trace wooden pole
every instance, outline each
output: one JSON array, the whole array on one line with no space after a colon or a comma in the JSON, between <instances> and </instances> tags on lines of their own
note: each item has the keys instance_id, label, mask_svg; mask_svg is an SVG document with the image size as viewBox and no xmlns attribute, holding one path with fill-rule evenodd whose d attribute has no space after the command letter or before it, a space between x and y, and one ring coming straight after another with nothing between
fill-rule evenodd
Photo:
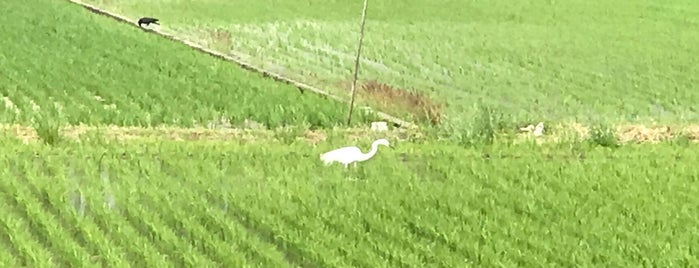
<instances>
[{"instance_id":1,"label":"wooden pole","mask_svg":"<svg viewBox=\"0 0 699 268\"><path fill-rule=\"evenodd\" d=\"M360 58L361 49L364 35L364 31L368 1L369 0L364 0L363 8L362 12L361 21L360 32L355 62L354 70L353 79L351 87L351 97L349 106L349 110L347 118L347 125L349 126L351 122L352 115L356 94L356 84L358 75L358 71Z\"/></svg>"}]
</instances>

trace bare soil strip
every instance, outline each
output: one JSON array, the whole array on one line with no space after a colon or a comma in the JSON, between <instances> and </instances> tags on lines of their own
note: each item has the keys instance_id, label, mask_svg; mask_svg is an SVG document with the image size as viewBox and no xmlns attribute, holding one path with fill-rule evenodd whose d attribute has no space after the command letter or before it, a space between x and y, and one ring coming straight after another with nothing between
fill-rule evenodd
<instances>
[{"instance_id":1,"label":"bare soil strip","mask_svg":"<svg viewBox=\"0 0 699 268\"><path fill-rule=\"evenodd\" d=\"M99 138L118 141L141 140L201 141L217 141L258 142L285 139L304 140L311 143L317 143L325 141L331 136L346 139L354 140L383 137L400 140L420 140L430 137L416 129L394 128L384 132L375 132L368 128L341 128L329 130L304 130L292 129L260 130L234 128L216 129L203 128L161 127L146 128L142 127L98 126L77 125L63 127L60 131L61 137L77 141ZM680 137L685 138L690 141L699 142L699 125L683 126L685 127L630 125L616 126L616 135L621 143L655 143ZM550 132L540 137L535 137L528 133L518 133L514 138L521 141L534 139L538 142L564 142L573 139L584 139L589 137L589 128L578 124L554 126ZM0 130L6 135L20 139L26 143L41 141L34 128L28 126L0 124Z\"/></svg>"},{"instance_id":2,"label":"bare soil strip","mask_svg":"<svg viewBox=\"0 0 699 268\"><path fill-rule=\"evenodd\" d=\"M139 140L203 141L229 141L252 142L276 140L288 138L301 139L314 143L325 141L328 137L330 132L343 138L356 139L377 136L404 139L423 136L416 131L397 128L389 131L378 133L369 129L349 128L336 129L323 131L303 130L288 128L281 128L274 130L264 130L233 128L211 129L202 127L194 128L170 127L155 127L151 128L139 127L126 127L110 125L106 126L95 126L80 125L76 126L65 126L60 129L60 137L78 141L94 137L120 141ZM39 141L40 137L32 126L12 125L0 125L0 131L6 135L18 138L26 143Z\"/></svg>"}]
</instances>

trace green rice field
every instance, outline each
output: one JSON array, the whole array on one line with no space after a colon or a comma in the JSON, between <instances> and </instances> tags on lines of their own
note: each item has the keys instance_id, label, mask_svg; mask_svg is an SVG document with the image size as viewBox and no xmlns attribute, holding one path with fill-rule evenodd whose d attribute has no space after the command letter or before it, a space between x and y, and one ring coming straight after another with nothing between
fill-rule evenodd
<instances>
[{"instance_id":1,"label":"green rice field","mask_svg":"<svg viewBox=\"0 0 699 268\"><path fill-rule=\"evenodd\" d=\"M420 129L394 128L382 133L367 129L378 116L357 108L352 126L344 126L348 106L286 85L137 28L88 11L68 1L32 0L0 4L0 91L0 245L1 267L580 267L699 267L699 168L696 76L699 3L681 0L654 3L636 0L618 3L595 1L394 1L370 2L362 68L360 102L420 124ZM362 1L175 1L89 0L92 4L134 18L149 16L161 19L160 29L299 80L346 97ZM378 137L391 140L371 160L344 168L341 164L323 165L318 155L341 146L356 145L365 152ZM545 120L547 127L543 137L515 133L520 126Z\"/></svg>"},{"instance_id":2,"label":"green rice field","mask_svg":"<svg viewBox=\"0 0 699 268\"><path fill-rule=\"evenodd\" d=\"M145 34L137 29L117 24L111 19L95 15L66 2L51 2L34 0L24 3L3 4L2 10L4 15L0 23L14 26L4 30L0 47L4 48L0 60L3 73L0 77L0 93L4 99L4 110L0 117L3 122L27 124L37 117L50 118L70 124L110 124L128 126L176 125L186 127L220 122L222 118L232 125L241 125L248 118L271 128L293 125L307 125L314 128L340 125L346 115L346 105L328 101L312 94L299 94L297 89L265 79L261 75L245 71L228 62L202 55L187 46L171 42L153 35ZM373 117L358 111L356 122L366 122Z\"/></svg>"},{"instance_id":3,"label":"green rice field","mask_svg":"<svg viewBox=\"0 0 699 268\"><path fill-rule=\"evenodd\" d=\"M399 143L348 172L341 165L323 167L316 155L343 142L335 141L316 146L303 142L212 143L159 141L120 143L99 142L58 146L27 145L5 137L2 157L2 225L5 235L0 238L0 259L4 265L38 267L69 267L95 265L106 267L416 267L633 266L691 267L699 264L697 257L697 199L699 172L693 165L699 160L698 147L673 144L630 146L614 150L582 144L493 146L487 150L462 149L447 145Z\"/></svg>"},{"instance_id":4,"label":"green rice field","mask_svg":"<svg viewBox=\"0 0 699 268\"><path fill-rule=\"evenodd\" d=\"M602 120L614 123L648 123L652 121L692 124L697 122L699 93L696 89L699 57L699 2L687 0L657 1L632 0L623 2L567 0L559 1L544 0L522 1L505 0L487 1L405 1L390 0L386 1L369 1L365 41L359 79L376 80L399 88L414 89L426 94L437 102L449 104L443 111L446 123L461 124L476 112L476 103L488 104L520 121L575 121L587 123ZM153 16L162 19L162 28L221 51L242 55L261 66L316 85L338 89L338 95L347 96L337 85L351 79L363 1L287 1L265 0L254 2L219 0L202 1L134 0L84 0L89 3L132 17Z\"/></svg>"}]
</instances>

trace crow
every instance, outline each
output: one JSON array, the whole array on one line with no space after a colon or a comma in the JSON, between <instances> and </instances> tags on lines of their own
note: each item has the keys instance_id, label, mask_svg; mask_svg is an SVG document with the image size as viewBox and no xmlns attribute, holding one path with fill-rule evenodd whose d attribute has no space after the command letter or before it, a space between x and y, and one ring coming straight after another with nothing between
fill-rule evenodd
<instances>
[{"instance_id":1,"label":"crow","mask_svg":"<svg viewBox=\"0 0 699 268\"><path fill-rule=\"evenodd\" d=\"M143 17L138 20L138 24L141 28L143 23L144 24L147 26L152 23L158 25L160 25L156 22L160 21L158 19L147 17Z\"/></svg>"}]
</instances>

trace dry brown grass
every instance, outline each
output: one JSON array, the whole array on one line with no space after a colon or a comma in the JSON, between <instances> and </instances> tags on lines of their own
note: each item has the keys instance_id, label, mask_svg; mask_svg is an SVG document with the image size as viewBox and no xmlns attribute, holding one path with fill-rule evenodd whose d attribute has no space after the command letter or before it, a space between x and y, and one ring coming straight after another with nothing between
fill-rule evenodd
<instances>
[{"instance_id":1,"label":"dry brown grass","mask_svg":"<svg viewBox=\"0 0 699 268\"><path fill-rule=\"evenodd\" d=\"M619 125L614 127L614 132L621 143L655 143L675 139L680 137L684 137L693 142L699 142L699 126L695 125L683 126L655 125L649 126L637 124L630 124L628 125ZM573 137L580 139L585 139L589 137L591 128L587 126L577 123L570 123L568 124L560 124L555 127L555 133L551 134L547 134L536 139L540 142L560 142ZM522 137L531 135L528 133L520 133Z\"/></svg>"},{"instance_id":2,"label":"dry brown grass","mask_svg":"<svg viewBox=\"0 0 699 268\"><path fill-rule=\"evenodd\" d=\"M679 126L657 125L649 126L634 124L636 125L627 125L617 126L615 131L621 143L635 142L640 143L650 142L654 143L672 139L682 136L684 136L691 141L699 141L699 126ZM586 127L577 127L586 133L589 131Z\"/></svg>"},{"instance_id":3,"label":"dry brown grass","mask_svg":"<svg viewBox=\"0 0 699 268\"><path fill-rule=\"evenodd\" d=\"M440 124L442 119L442 111L444 104L436 101L424 94L412 89L403 89L394 87L390 85L373 80L357 82L357 97L372 104L378 105L383 110L405 112L410 114L415 117L418 121L427 122L435 126ZM346 82L339 85L344 89L349 91L351 87L351 82Z\"/></svg>"}]
</instances>

